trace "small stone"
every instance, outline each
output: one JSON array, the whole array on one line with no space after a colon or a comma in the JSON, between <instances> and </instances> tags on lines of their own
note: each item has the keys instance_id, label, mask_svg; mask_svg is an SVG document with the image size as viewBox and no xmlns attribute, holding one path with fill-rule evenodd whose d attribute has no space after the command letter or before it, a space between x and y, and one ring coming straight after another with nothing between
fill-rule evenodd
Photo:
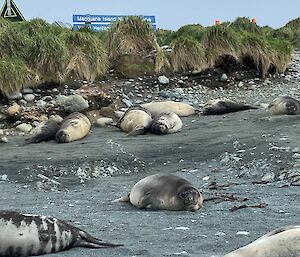
<instances>
[{"instance_id":1,"label":"small stone","mask_svg":"<svg viewBox=\"0 0 300 257\"><path fill-rule=\"evenodd\" d=\"M32 128L33 127L29 124L25 123L22 123L18 125L17 124L16 128L18 131L25 132L29 132Z\"/></svg>"},{"instance_id":2,"label":"small stone","mask_svg":"<svg viewBox=\"0 0 300 257\"><path fill-rule=\"evenodd\" d=\"M23 96L24 100L26 100L28 102L33 101L35 99L35 95L31 94L26 94Z\"/></svg>"},{"instance_id":3,"label":"small stone","mask_svg":"<svg viewBox=\"0 0 300 257\"><path fill-rule=\"evenodd\" d=\"M8 99L11 100L17 100L22 98L22 95L19 91L18 93L13 93L7 96Z\"/></svg>"},{"instance_id":4,"label":"small stone","mask_svg":"<svg viewBox=\"0 0 300 257\"><path fill-rule=\"evenodd\" d=\"M46 102L42 100L38 100L36 103L36 106L39 107L45 107L47 103Z\"/></svg>"},{"instance_id":5,"label":"small stone","mask_svg":"<svg viewBox=\"0 0 300 257\"><path fill-rule=\"evenodd\" d=\"M228 80L228 78L226 74L224 73L223 73L220 79L220 81L224 82Z\"/></svg>"},{"instance_id":6,"label":"small stone","mask_svg":"<svg viewBox=\"0 0 300 257\"><path fill-rule=\"evenodd\" d=\"M24 88L21 92L24 94L33 94L33 90L30 88Z\"/></svg>"},{"instance_id":7,"label":"small stone","mask_svg":"<svg viewBox=\"0 0 300 257\"><path fill-rule=\"evenodd\" d=\"M17 103L14 103L13 105L8 108L6 112L8 116L12 117L13 116L14 116L18 114L21 108Z\"/></svg>"},{"instance_id":8,"label":"small stone","mask_svg":"<svg viewBox=\"0 0 300 257\"><path fill-rule=\"evenodd\" d=\"M165 76L159 76L158 79L159 83L165 85L169 83L169 79Z\"/></svg>"}]
</instances>

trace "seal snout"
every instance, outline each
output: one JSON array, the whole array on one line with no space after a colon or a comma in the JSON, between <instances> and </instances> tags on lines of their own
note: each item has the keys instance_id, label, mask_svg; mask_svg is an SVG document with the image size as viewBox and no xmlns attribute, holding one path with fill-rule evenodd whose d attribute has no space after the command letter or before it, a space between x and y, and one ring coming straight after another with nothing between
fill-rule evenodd
<instances>
[{"instance_id":1,"label":"seal snout","mask_svg":"<svg viewBox=\"0 0 300 257\"><path fill-rule=\"evenodd\" d=\"M55 137L55 140L60 143L64 143L69 142L69 136L64 130L60 130L60 132L59 130Z\"/></svg>"}]
</instances>

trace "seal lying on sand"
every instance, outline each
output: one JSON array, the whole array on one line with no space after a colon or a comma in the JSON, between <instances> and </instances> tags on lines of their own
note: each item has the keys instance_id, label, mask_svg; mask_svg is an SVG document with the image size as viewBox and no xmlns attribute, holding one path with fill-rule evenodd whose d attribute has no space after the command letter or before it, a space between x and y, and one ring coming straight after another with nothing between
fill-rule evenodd
<instances>
[{"instance_id":1,"label":"seal lying on sand","mask_svg":"<svg viewBox=\"0 0 300 257\"><path fill-rule=\"evenodd\" d=\"M31 215L8 211L0 211L0 256L3 257L16 256L14 257L24 256L39 255L57 252L75 247L100 248L122 246L106 242L104 242L95 238L86 232L63 221L57 219L44 216Z\"/></svg>"},{"instance_id":2,"label":"seal lying on sand","mask_svg":"<svg viewBox=\"0 0 300 257\"><path fill-rule=\"evenodd\" d=\"M300 225L294 226L284 227L270 232L253 242L245 246L225 255L224 257L257 257L296 257L300 256Z\"/></svg>"},{"instance_id":3,"label":"seal lying on sand","mask_svg":"<svg viewBox=\"0 0 300 257\"><path fill-rule=\"evenodd\" d=\"M57 142L62 143L73 142L71 141L79 140L86 136L89 132L91 128L91 124L88 118L83 114L78 112L74 112L65 118L56 134L55 139Z\"/></svg>"},{"instance_id":4,"label":"seal lying on sand","mask_svg":"<svg viewBox=\"0 0 300 257\"><path fill-rule=\"evenodd\" d=\"M129 133L126 135L131 135L135 136L138 135L143 134L149 129L151 125L153 120L150 113L145 109L140 106L135 106L129 108L118 121L117 126L122 129L122 131Z\"/></svg>"},{"instance_id":5,"label":"seal lying on sand","mask_svg":"<svg viewBox=\"0 0 300 257\"><path fill-rule=\"evenodd\" d=\"M284 114L291 115L295 115L300 113L300 101L289 96L283 96L276 98L269 104L268 108L272 115L279 115Z\"/></svg>"},{"instance_id":6,"label":"seal lying on sand","mask_svg":"<svg viewBox=\"0 0 300 257\"><path fill-rule=\"evenodd\" d=\"M179 116L175 113L171 112L172 113L163 113L159 115L153 120L150 130L151 133L160 135L167 134L175 133L181 130L183 124Z\"/></svg>"},{"instance_id":7,"label":"seal lying on sand","mask_svg":"<svg viewBox=\"0 0 300 257\"><path fill-rule=\"evenodd\" d=\"M168 175L154 174L146 177L136 183L133 187L131 191L128 195L115 200L113 202L129 202L133 205L139 208L152 209L158 209L180 211L180 210L195 211L202 207L203 201L202 194L188 181L182 178L178 177L174 175Z\"/></svg>"},{"instance_id":8,"label":"seal lying on sand","mask_svg":"<svg viewBox=\"0 0 300 257\"><path fill-rule=\"evenodd\" d=\"M202 113L204 115L215 115L224 114L228 113L235 112L252 109L258 109L258 107L256 107L239 103L236 102L228 99L214 99L207 102L206 102L203 108Z\"/></svg>"},{"instance_id":9,"label":"seal lying on sand","mask_svg":"<svg viewBox=\"0 0 300 257\"><path fill-rule=\"evenodd\" d=\"M25 144L36 143L41 143L39 142L54 140L55 138L55 136L60 127L60 124L56 121L50 119L46 122L37 127L35 131L31 137L25 139Z\"/></svg>"},{"instance_id":10,"label":"seal lying on sand","mask_svg":"<svg viewBox=\"0 0 300 257\"><path fill-rule=\"evenodd\" d=\"M143 104L141 106L148 110L152 115L154 117L155 117L162 113L166 113L173 112L177 114L179 116L188 116L193 115L197 113L197 110L189 104L181 102L169 101L163 101L159 102L154 102Z\"/></svg>"}]
</instances>

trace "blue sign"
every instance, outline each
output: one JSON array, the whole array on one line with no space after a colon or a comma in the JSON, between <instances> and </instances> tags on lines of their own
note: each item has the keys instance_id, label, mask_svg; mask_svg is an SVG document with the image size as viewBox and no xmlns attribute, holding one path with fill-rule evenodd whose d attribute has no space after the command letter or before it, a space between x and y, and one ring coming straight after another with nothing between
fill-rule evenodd
<instances>
[{"instance_id":1,"label":"blue sign","mask_svg":"<svg viewBox=\"0 0 300 257\"><path fill-rule=\"evenodd\" d=\"M80 15L77 14L73 15L73 22L88 22L109 23L119 21L129 16L127 15L90 15L92 14ZM141 15L142 18L150 23L155 23L155 16L145 16Z\"/></svg>"},{"instance_id":2,"label":"blue sign","mask_svg":"<svg viewBox=\"0 0 300 257\"><path fill-rule=\"evenodd\" d=\"M91 24L86 24L82 23L80 24L73 24L73 29L77 30L78 29L79 29L83 27L88 27L93 30L96 31L100 31L107 30L111 25L110 23L100 24L95 24L97 23ZM151 24L153 28L153 30L156 30L156 26L155 24Z\"/></svg>"}]
</instances>

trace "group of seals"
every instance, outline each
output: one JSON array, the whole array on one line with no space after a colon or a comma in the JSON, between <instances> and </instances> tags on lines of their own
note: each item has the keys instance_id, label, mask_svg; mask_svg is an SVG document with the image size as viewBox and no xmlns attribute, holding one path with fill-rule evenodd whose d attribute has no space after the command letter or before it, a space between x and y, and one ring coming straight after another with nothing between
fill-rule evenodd
<instances>
[{"instance_id":1,"label":"group of seals","mask_svg":"<svg viewBox=\"0 0 300 257\"><path fill-rule=\"evenodd\" d=\"M69 115L64 119L61 124L57 121L51 119L46 122L40 126L37 130L30 138L26 139L26 143L39 143L43 141L49 141L54 139L59 143L65 143L70 142L81 139L86 136L89 132L91 128L91 124L88 118L83 114L78 112L74 112Z\"/></svg>"},{"instance_id":2,"label":"group of seals","mask_svg":"<svg viewBox=\"0 0 300 257\"><path fill-rule=\"evenodd\" d=\"M174 112L163 112L159 113L157 112L153 113L147 109L141 106L133 106L126 110L126 111L120 118L117 125L123 131L127 133L127 135L134 135L134 136L146 133L148 131L152 132L150 133L161 135L173 133L180 131L182 127L182 122L179 116Z\"/></svg>"},{"instance_id":3,"label":"group of seals","mask_svg":"<svg viewBox=\"0 0 300 257\"><path fill-rule=\"evenodd\" d=\"M141 209L166 210L180 211L179 210L195 211L201 208L203 204L203 198L201 192L196 188L188 181L184 179L174 175L166 175L154 174L146 177L137 182L133 187L128 195L115 200L113 202L129 202L133 205Z\"/></svg>"},{"instance_id":4,"label":"group of seals","mask_svg":"<svg viewBox=\"0 0 300 257\"><path fill-rule=\"evenodd\" d=\"M296 257L300 256L300 225L292 226L280 228L272 231L263 236L251 243L245 246L225 255L224 257L257 257Z\"/></svg>"},{"instance_id":5,"label":"group of seals","mask_svg":"<svg viewBox=\"0 0 300 257\"><path fill-rule=\"evenodd\" d=\"M102 241L92 236L86 232L63 221L58 219L44 216L31 215L18 213L19 212L5 211L0 211L0 257L12 257L10 256L18 257L24 256L39 255L57 252L76 247L100 248L109 247L116 247L121 245Z\"/></svg>"}]
</instances>

